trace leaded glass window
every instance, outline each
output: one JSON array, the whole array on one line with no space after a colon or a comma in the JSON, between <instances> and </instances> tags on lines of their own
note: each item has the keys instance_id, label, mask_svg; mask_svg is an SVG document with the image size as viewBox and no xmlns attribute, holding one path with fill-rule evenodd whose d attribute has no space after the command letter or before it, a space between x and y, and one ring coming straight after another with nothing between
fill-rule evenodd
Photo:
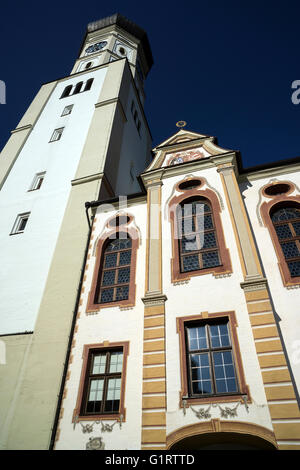
<instances>
[{"instance_id":1,"label":"leaded glass window","mask_svg":"<svg viewBox=\"0 0 300 470\"><path fill-rule=\"evenodd\" d=\"M226 394L236 393L239 391L233 355L228 322L221 321L216 323L206 324L202 323L192 324L186 327L186 338L190 396L196 396Z\"/></svg>"},{"instance_id":2,"label":"leaded glass window","mask_svg":"<svg viewBox=\"0 0 300 470\"><path fill-rule=\"evenodd\" d=\"M295 207L283 207L272 213L271 218L285 259L291 275L291 277L300 276L300 209Z\"/></svg>"},{"instance_id":3,"label":"leaded glass window","mask_svg":"<svg viewBox=\"0 0 300 470\"><path fill-rule=\"evenodd\" d=\"M116 413L119 411L121 392L121 378L123 363L123 351L121 350L96 351L92 351L89 358L85 387L85 398L83 404L82 414L86 415L91 414Z\"/></svg>"},{"instance_id":4,"label":"leaded glass window","mask_svg":"<svg viewBox=\"0 0 300 470\"><path fill-rule=\"evenodd\" d=\"M221 265L220 257L217 238L212 210L210 203L205 200L195 200L193 201L185 201L179 206L177 214L178 220L178 238L180 258L180 268L181 272L185 272L214 267Z\"/></svg>"},{"instance_id":5,"label":"leaded glass window","mask_svg":"<svg viewBox=\"0 0 300 470\"><path fill-rule=\"evenodd\" d=\"M95 301L97 303L107 303L124 300L127 300L129 295L131 259L132 253L132 242L131 238L125 238L126 234L122 234L119 238L109 241L104 250L102 264L99 275Z\"/></svg>"}]
</instances>

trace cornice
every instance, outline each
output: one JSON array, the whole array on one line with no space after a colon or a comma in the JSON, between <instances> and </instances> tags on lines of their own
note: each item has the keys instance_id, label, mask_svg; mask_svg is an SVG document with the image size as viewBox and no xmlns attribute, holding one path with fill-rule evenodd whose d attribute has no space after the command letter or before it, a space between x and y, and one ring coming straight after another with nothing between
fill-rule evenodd
<instances>
[{"instance_id":1,"label":"cornice","mask_svg":"<svg viewBox=\"0 0 300 470\"><path fill-rule=\"evenodd\" d=\"M159 150L165 150L166 152L170 152L173 150L175 150L179 152L181 149L188 149L188 148L196 146L197 144L201 145L206 141L208 140L213 142L215 138L213 137L209 137L206 136L202 137L198 137L194 139L180 142L176 142L169 144L163 144L159 145L152 150L155 152Z\"/></svg>"},{"instance_id":2,"label":"cornice","mask_svg":"<svg viewBox=\"0 0 300 470\"><path fill-rule=\"evenodd\" d=\"M96 103L95 106L95 108L97 108L111 104L112 104L116 103L120 110L124 121L125 123L127 120L127 118L125 113L124 108L121 101L119 97L111 99Z\"/></svg>"},{"instance_id":3,"label":"cornice","mask_svg":"<svg viewBox=\"0 0 300 470\"><path fill-rule=\"evenodd\" d=\"M71 185L73 186L77 185L82 184L96 180L102 179L104 177L104 173L99 173L91 175L90 175L72 180L71 181Z\"/></svg>"},{"instance_id":4,"label":"cornice","mask_svg":"<svg viewBox=\"0 0 300 470\"><path fill-rule=\"evenodd\" d=\"M261 170L253 171L246 173L240 174L237 181L241 183L248 180L253 181L272 177L296 172L300 172L300 160L298 163L288 164L286 165L276 166L276 162L274 168L269 168Z\"/></svg>"},{"instance_id":5,"label":"cornice","mask_svg":"<svg viewBox=\"0 0 300 470\"><path fill-rule=\"evenodd\" d=\"M13 134L24 130L28 130L32 128L33 127L32 124L28 124L28 125L23 126L15 129L9 132L11 132L11 134Z\"/></svg>"}]
</instances>

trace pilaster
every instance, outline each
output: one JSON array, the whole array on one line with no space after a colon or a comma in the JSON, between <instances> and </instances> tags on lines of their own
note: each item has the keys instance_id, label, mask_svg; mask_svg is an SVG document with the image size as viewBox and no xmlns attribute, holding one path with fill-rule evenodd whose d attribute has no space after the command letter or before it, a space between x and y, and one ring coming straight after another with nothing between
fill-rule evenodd
<instances>
[{"instance_id":1,"label":"pilaster","mask_svg":"<svg viewBox=\"0 0 300 470\"><path fill-rule=\"evenodd\" d=\"M145 450L157 450L166 448L166 365L165 342L165 303L167 299L162 292L162 244L161 221L161 182L161 173L153 179L144 177L144 183L147 189L148 207L147 221L148 225L146 260L146 291L143 299L144 307L143 366L142 415L142 425L141 448Z\"/></svg>"},{"instance_id":2,"label":"pilaster","mask_svg":"<svg viewBox=\"0 0 300 470\"><path fill-rule=\"evenodd\" d=\"M235 234L244 280L241 284L245 297L257 355L259 363L267 401L275 435L279 449L300 449L300 415L292 380L286 359L280 334L276 323L275 316L266 280L263 276L261 266L244 205L232 166L218 167L222 181L231 218Z\"/></svg>"}]
</instances>

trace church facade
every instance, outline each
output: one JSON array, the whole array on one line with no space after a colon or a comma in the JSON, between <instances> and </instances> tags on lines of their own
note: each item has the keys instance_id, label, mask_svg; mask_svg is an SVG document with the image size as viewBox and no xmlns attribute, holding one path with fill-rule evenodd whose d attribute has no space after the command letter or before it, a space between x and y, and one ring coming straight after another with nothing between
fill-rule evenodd
<instances>
[{"instance_id":1,"label":"church facade","mask_svg":"<svg viewBox=\"0 0 300 470\"><path fill-rule=\"evenodd\" d=\"M8 354L3 390L1 448L103 449L107 450L300 449L299 389L300 385L299 320L300 250L300 158L243 169L240 153L219 147L216 138L182 128L151 151L151 137L143 111L143 82L152 64L150 47L145 32L118 14L89 25L79 56L69 77L45 85L36 99L38 104L30 108L1 154L2 166L1 210L6 214L11 237L2 228L3 256L18 261L17 250L22 254L24 272L18 280L20 295L15 299L12 281L16 266L11 265L10 277L4 275L2 338L7 344ZM15 195L12 190L25 172L22 182L31 188L25 196L22 184ZM16 431L29 418L29 432ZM34 267L32 277L25 276L29 265ZM39 145L49 138L43 152ZM84 120L86 128L78 130Z\"/></svg>"}]
</instances>

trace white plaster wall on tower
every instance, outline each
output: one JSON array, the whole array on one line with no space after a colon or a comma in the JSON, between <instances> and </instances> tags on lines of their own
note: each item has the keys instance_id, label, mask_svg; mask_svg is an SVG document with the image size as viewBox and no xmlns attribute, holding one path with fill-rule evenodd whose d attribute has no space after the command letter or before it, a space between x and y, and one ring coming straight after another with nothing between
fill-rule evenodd
<instances>
[{"instance_id":1,"label":"white plaster wall on tower","mask_svg":"<svg viewBox=\"0 0 300 470\"><path fill-rule=\"evenodd\" d=\"M33 331L40 302L64 212L76 170L94 111L94 105L97 101L105 78L106 69L99 69L81 76L72 77L58 83L30 134L1 191L0 200L1 223L2 227L0 249L1 262L0 272L1 296L0 301L1 323L1 334L29 331ZM90 79L95 78L91 90L60 99L63 91L67 85ZM17 215L26 212L31 213L24 233L10 236L10 233ZM46 172L44 182L39 190L28 192L35 174L42 172ZM53 130L64 127L61 140L49 143ZM74 104L71 114L61 117L64 107Z\"/></svg>"}]
</instances>

